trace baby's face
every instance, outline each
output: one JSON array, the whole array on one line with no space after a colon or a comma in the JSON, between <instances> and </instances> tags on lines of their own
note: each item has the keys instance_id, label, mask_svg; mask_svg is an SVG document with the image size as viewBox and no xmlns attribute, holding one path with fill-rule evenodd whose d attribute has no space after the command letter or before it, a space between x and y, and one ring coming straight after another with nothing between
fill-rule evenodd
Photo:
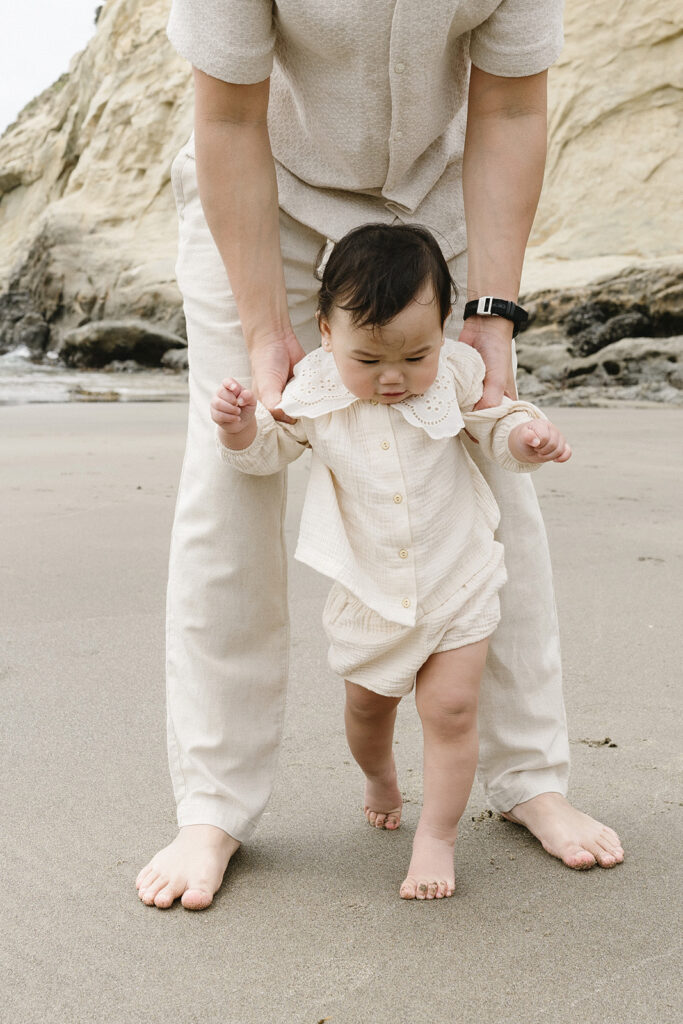
<instances>
[{"instance_id":1,"label":"baby's face","mask_svg":"<svg viewBox=\"0 0 683 1024\"><path fill-rule=\"evenodd\" d=\"M348 311L334 307L329 320L319 318L323 349L332 353L343 383L358 398L375 401L382 404L394 404L410 396L424 393L435 380L438 370L439 353L444 340L439 308L430 284L384 327L355 327Z\"/></svg>"}]
</instances>

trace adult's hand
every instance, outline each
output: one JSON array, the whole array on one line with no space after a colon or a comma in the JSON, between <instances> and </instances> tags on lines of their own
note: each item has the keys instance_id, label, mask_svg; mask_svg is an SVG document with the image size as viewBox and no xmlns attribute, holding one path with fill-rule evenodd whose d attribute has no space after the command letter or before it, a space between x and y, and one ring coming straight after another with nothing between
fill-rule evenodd
<instances>
[{"instance_id":1,"label":"adult's hand","mask_svg":"<svg viewBox=\"0 0 683 1024\"><path fill-rule=\"evenodd\" d=\"M289 423L296 422L280 410L276 409L287 381L291 378L294 365L306 354L292 330L283 336L266 338L253 343L250 349L250 358L252 369L252 389L263 404L275 418Z\"/></svg>"},{"instance_id":2,"label":"adult's hand","mask_svg":"<svg viewBox=\"0 0 683 1024\"><path fill-rule=\"evenodd\" d=\"M475 315L466 319L458 340L470 345L480 353L486 366L486 373L482 397L475 406L475 410L499 406L504 394L515 400L517 395L512 363L512 339L513 323L501 317Z\"/></svg>"}]
</instances>

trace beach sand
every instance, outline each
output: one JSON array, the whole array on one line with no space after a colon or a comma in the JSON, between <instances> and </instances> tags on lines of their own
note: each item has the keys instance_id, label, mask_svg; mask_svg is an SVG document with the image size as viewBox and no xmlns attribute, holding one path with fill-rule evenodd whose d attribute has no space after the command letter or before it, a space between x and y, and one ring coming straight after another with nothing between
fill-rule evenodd
<instances>
[{"instance_id":1,"label":"beach sand","mask_svg":"<svg viewBox=\"0 0 683 1024\"><path fill-rule=\"evenodd\" d=\"M396 895L408 857L420 799L420 729L411 700L400 709L396 754L407 802L404 828L394 835L369 829L360 814L361 778L344 745L341 684L328 671L319 612L329 583L292 562L293 653L288 713L276 792L254 840L236 859L210 911L149 909L138 901L133 882L141 866L173 836L175 819L165 751L163 619L166 561L187 408L184 404L24 406L0 408L2 626L3 766L1 1004L11 1024L169 1024L317 1024L413 1024L417 1022L668 1024L680 1011L680 943L675 930L680 883L680 795L673 772L680 734L683 409L558 409L552 414L575 448L569 465L545 467L536 477L550 536L561 622L573 767L571 797L620 832L628 860L615 870L575 873L553 860L522 830L486 813L481 787L475 786L458 842L456 897L438 904L403 903ZM304 459L293 470L287 536L293 541L307 469Z\"/></svg>"}]
</instances>

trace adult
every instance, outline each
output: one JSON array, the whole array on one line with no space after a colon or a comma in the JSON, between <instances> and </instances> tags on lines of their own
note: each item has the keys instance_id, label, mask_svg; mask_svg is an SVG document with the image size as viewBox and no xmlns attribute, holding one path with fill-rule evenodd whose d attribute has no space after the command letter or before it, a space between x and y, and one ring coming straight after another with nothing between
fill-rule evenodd
<instances>
[{"instance_id":1,"label":"adult","mask_svg":"<svg viewBox=\"0 0 683 1024\"><path fill-rule=\"evenodd\" d=\"M265 405L273 410L296 361L320 342L314 317L318 284L311 270L321 244L366 221L421 222L436 232L461 292L448 333L478 348L488 371L481 407L499 404L503 392L515 395L511 321L498 317L473 315L462 324L463 301L488 295L517 302L524 252L540 193L546 152L546 73L562 46L562 0L382 0L373 4L352 0L174 0L168 30L173 45L194 66L195 133L173 163L172 177L180 224L178 275L187 321L190 368L188 438L176 510L169 569L167 651L169 761L178 808L179 835L143 868L136 881L143 902L167 908L178 896L189 910L208 907L236 848L251 837L271 791L280 740L287 669L286 557L282 537L285 479L228 474L216 458L209 404L217 383L228 374L253 384ZM559 640L546 539L533 487L527 475L513 476L483 462L471 447L500 504L509 580L502 594L502 622L491 643L480 709L480 771L491 806L530 830L549 852L573 868L611 867L624 858L617 834L567 803L568 743L561 689Z\"/></svg>"}]
</instances>

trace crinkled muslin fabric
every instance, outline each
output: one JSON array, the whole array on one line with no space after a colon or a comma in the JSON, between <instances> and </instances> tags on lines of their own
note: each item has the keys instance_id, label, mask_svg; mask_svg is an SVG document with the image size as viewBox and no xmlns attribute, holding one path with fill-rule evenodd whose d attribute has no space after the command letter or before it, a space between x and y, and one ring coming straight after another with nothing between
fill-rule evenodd
<instances>
[{"instance_id":1,"label":"crinkled muslin fabric","mask_svg":"<svg viewBox=\"0 0 683 1024\"><path fill-rule=\"evenodd\" d=\"M216 435L218 457L236 470L257 475L276 474L310 447L314 453L295 556L336 581L385 620L413 627L422 608L438 589L448 599L490 561L500 514L492 492L466 449L463 439L465 426L487 457L511 472L527 472L540 466L516 461L506 443L514 426L545 415L530 403L506 399L499 408L472 411L483 392L485 364L474 348L449 340L442 348L436 380L425 393L390 405L358 399L343 386L332 355L319 349L302 359L280 405L292 417L302 407L308 411L292 425L275 420L262 405L257 406L257 436L245 450L229 450Z\"/></svg>"},{"instance_id":2,"label":"crinkled muslin fabric","mask_svg":"<svg viewBox=\"0 0 683 1024\"><path fill-rule=\"evenodd\" d=\"M491 74L508 77L532 75L546 69L557 59L563 44L563 0L373 0L278 0L173 0L167 34L178 52L204 73L234 84L251 84L270 77L269 129L276 166L281 209L334 241L365 221L420 221L435 230L447 259L467 248L461 179L470 61Z\"/></svg>"},{"instance_id":3,"label":"crinkled muslin fabric","mask_svg":"<svg viewBox=\"0 0 683 1024\"><path fill-rule=\"evenodd\" d=\"M402 698L412 690L418 672L432 654L459 648L490 637L500 621L499 591L506 581L502 545L494 541L489 561L454 592L449 586L435 589L421 604L415 625L410 627L386 620L338 583L333 585L323 611L323 626L330 643L328 658L331 669L343 678L385 696Z\"/></svg>"},{"instance_id":4,"label":"crinkled muslin fabric","mask_svg":"<svg viewBox=\"0 0 683 1024\"><path fill-rule=\"evenodd\" d=\"M280 237L290 316L296 334L307 353L320 345L315 315L318 282L312 271L324 243L367 221L420 221L435 230L457 284L466 281L465 231L460 178L470 60L493 75L532 75L548 67L560 52L562 32L559 0L364 0L173 0L168 34L179 52L205 73L226 81L249 84L272 76L269 118L280 196ZM285 498L285 472L260 477L242 473L217 460L210 402L221 380L230 374L248 386L250 369L234 295L201 208L192 138L174 159L171 176L179 223L177 274L187 322L190 395L187 438L171 540L167 601L166 664L168 751L179 826L209 822L244 842L253 834L272 790L281 738L288 666L287 565L282 526ZM559 641L547 541L530 475L505 471L464 441L502 511L495 539L504 546L508 581L500 592L501 622L491 638L480 698L480 776L492 806L503 811L546 790L566 792L569 751L562 698ZM446 334L458 337L461 299Z\"/></svg>"}]
</instances>

